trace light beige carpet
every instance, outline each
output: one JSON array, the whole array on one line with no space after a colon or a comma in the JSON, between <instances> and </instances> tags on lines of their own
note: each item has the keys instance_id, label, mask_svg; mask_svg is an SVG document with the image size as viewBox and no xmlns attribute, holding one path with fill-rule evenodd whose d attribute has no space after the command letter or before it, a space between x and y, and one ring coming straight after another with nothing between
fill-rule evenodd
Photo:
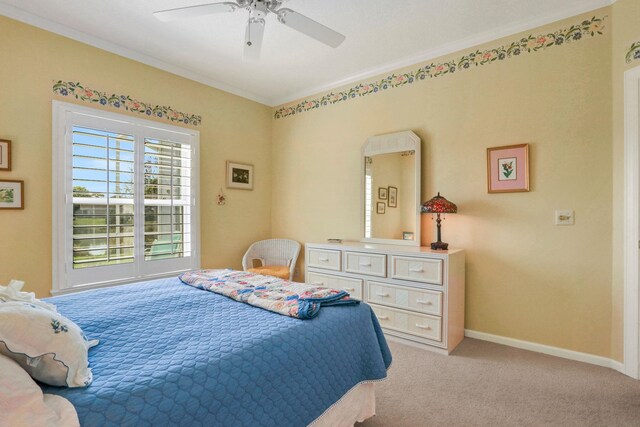
<instances>
[{"instance_id":1,"label":"light beige carpet","mask_svg":"<svg viewBox=\"0 0 640 427\"><path fill-rule=\"evenodd\" d=\"M387 381L377 384L377 415L357 426L362 427L386 426L391 427L417 426L640 426L640 383L613 370L477 340L466 338L450 357L392 342L390 344L394 359Z\"/></svg>"}]
</instances>

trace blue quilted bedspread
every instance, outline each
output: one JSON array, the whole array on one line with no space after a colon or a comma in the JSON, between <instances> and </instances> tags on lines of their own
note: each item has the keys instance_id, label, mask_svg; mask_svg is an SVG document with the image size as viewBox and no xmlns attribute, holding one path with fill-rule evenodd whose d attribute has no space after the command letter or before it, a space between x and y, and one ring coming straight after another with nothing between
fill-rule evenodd
<instances>
[{"instance_id":1,"label":"blue quilted bedspread","mask_svg":"<svg viewBox=\"0 0 640 427\"><path fill-rule=\"evenodd\" d=\"M74 403L82 426L116 425L121 426L304 426L309 424L359 382L385 378L391 355L376 318L368 305L325 307L317 318L304 321L284 316L234 301L226 297L181 284L177 278L152 281L51 298L46 301L56 304L59 312L76 322L90 339L100 339L100 344L89 351L89 359L95 381L87 388L44 387L45 392L61 395Z\"/></svg>"}]
</instances>

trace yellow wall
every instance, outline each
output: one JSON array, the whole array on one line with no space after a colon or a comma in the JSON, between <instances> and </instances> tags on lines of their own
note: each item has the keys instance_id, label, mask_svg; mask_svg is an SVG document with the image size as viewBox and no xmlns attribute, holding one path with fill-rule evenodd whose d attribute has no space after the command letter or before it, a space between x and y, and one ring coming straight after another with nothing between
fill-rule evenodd
<instances>
[{"instance_id":1,"label":"yellow wall","mask_svg":"<svg viewBox=\"0 0 640 427\"><path fill-rule=\"evenodd\" d=\"M0 284L14 278L26 280L26 290L36 292L39 297L48 296L51 288L52 255L51 250L51 185L52 167L51 118L52 81L60 79L81 82L96 89L128 95L151 103L171 106L180 111L202 115L202 124L199 128L201 145L201 231L202 265L206 267L226 266L240 268L242 256L252 241L270 236L271 186L271 109L262 105L124 58L0 16L0 138L13 140L13 172L0 172L0 179L20 179L25 181L25 211L0 211ZM225 190L227 201L226 206L217 206L215 196L225 182L225 160L254 163L255 186L253 191Z\"/></svg>"},{"instance_id":2,"label":"yellow wall","mask_svg":"<svg viewBox=\"0 0 640 427\"><path fill-rule=\"evenodd\" d=\"M612 55L613 77L613 219L613 245L612 316L612 357L621 361L623 357L623 306L624 282L623 271L624 219L623 215L624 205L624 79L624 72L629 69L640 66L640 61L634 61L628 65L625 60L625 55L632 44L640 40L640 2L636 0L618 0L613 6L613 42Z\"/></svg>"},{"instance_id":3,"label":"yellow wall","mask_svg":"<svg viewBox=\"0 0 640 427\"><path fill-rule=\"evenodd\" d=\"M332 237L359 239L361 227L360 150L368 136L410 129L417 133L423 140L422 201L432 197L437 191L458 205L460 214L448 216L443 228L443 241L467 250L466 328L603 356L611 355L611 278L612 224L610 206L612 198L611 32L608 28L604 35L421 82L277 120L273 123L273 175L272 234L313 243ZM528 193L488 194L486 187L486 147L530 142L532 191ZM522 34L552 32L596 15L611 14L608 8ZM576 225L568 227L554 226L554 209L575 209ZM519 38L518 34L486 45L491 48ZM432 224L427 218L425 228L427 242L433 240Z\"/></svg>"}]
</instances>

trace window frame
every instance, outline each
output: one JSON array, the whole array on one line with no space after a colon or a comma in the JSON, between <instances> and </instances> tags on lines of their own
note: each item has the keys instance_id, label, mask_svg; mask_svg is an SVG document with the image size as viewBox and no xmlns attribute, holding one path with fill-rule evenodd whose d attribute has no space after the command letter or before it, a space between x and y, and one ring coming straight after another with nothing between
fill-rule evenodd
<instances>
[{"instance_id":1,"label":"window frame","mask_svg":"<svg viewBox=\"0 0 640 427\"><path fill-rule=\"evenodd\" d=\"M51 294L55 295L164 277L175 276L177 273L199 268L200 264L199 163L199 131L191 129L55 100L52 103L52 286ZM135 209L134 232L136 245L134 262L117 265L91 267L82 272L78 268L71 275L68 269L73 269L72 258L73 208L72 155L73 127L76 123L78 115L82 117L82 126L90 126L93 122L98 130L104 127L104 123L109 122L109 131L124 133L134 136L136 171L144 161L144 138L166 139L168 133L172 134L172 141L191 145L191 178L190 189L191 222L190 226L191 256L187 257L145 261L144 256L144 208ZM134 204L144 206L145 197L143 181L136 172ZM161 273L154 273L158 269L150 267L159 265L163 265ZM72 276L75 281L79 278L86 283L71 283ZM91 280L98 276L101 280Z\"/></svg>"}]
</instances>

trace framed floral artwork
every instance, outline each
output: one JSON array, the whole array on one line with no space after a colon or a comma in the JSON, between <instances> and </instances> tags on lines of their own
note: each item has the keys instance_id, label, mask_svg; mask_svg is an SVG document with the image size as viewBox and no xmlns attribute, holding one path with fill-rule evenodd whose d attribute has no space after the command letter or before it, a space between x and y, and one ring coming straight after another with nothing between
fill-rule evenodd
<instances>
[{"instance_id":1,"label":"framed floral artwork","mask_svg":"<svg viewBox=\"0 0 640 427\"><path fill-rule=\"evenodd\" d=\"M487 148L487 173L488 193L523 192L529 191L529 165L528 154L529 144L520 144L515 145Z\"/></svg>"},{"instance_id":2,"label":"framed floral artwork","mask_svg":"<svg viewBox=\"0 0 640 427\"><path fill-rule=\"evenodd\" d=\"M11 170L11 141L9 140L0 139L0 170L9 171Z\"/></svg>"},{"instance_id":3,"label":"framed floral artwork","mask_svg":"<svg viewBox=\"0 0 640 427\"><path fill-rule=\"evenodd\" d=\"M397 206L397 197L398 191L397 187L389 186L388 189L388 204L390 208L396 208Z\"/></svg>"},{"instance_id":4,"label":"framed floral artwork","mask_svg":"<svg viewBox=\"0 0 640 427\"><path fill-rule=\"evenodd\" d=\"M376 209L377 214L384 214L386 209L385 209L386 207L384 202L377 202L377 211Z\"/></svg>"},{"instance_id":5,"label":"framed floral artwork","mask_svg":"<svg viewBox=\"0 0 640 427\"><path fill-rule=\"evenodd\" d=\"M378 190L378 198L381 200L387 200L387 187L379 187Z\"/></svg>"},{"instance_id":6,"label":"framed floral artwork","mask_svg":"<svg viewBox=\"0 0 640 427\"><path fill-rule=\"evenodd\" d=\"M247 164L243 164L230 161L227 161L227 181L226 179L227 188L253 190L253 165Z\"/></svg>"},{"instance_id":7,"label":"framed floral artwork","mask_svg":"<svg viewBox=\"0 0 640 427\"><path fill-rule=\"evenodd\" d=\"M4 180L0 180L0 209L24 209L24 181Z\"/></svg>"}]
</instances>

